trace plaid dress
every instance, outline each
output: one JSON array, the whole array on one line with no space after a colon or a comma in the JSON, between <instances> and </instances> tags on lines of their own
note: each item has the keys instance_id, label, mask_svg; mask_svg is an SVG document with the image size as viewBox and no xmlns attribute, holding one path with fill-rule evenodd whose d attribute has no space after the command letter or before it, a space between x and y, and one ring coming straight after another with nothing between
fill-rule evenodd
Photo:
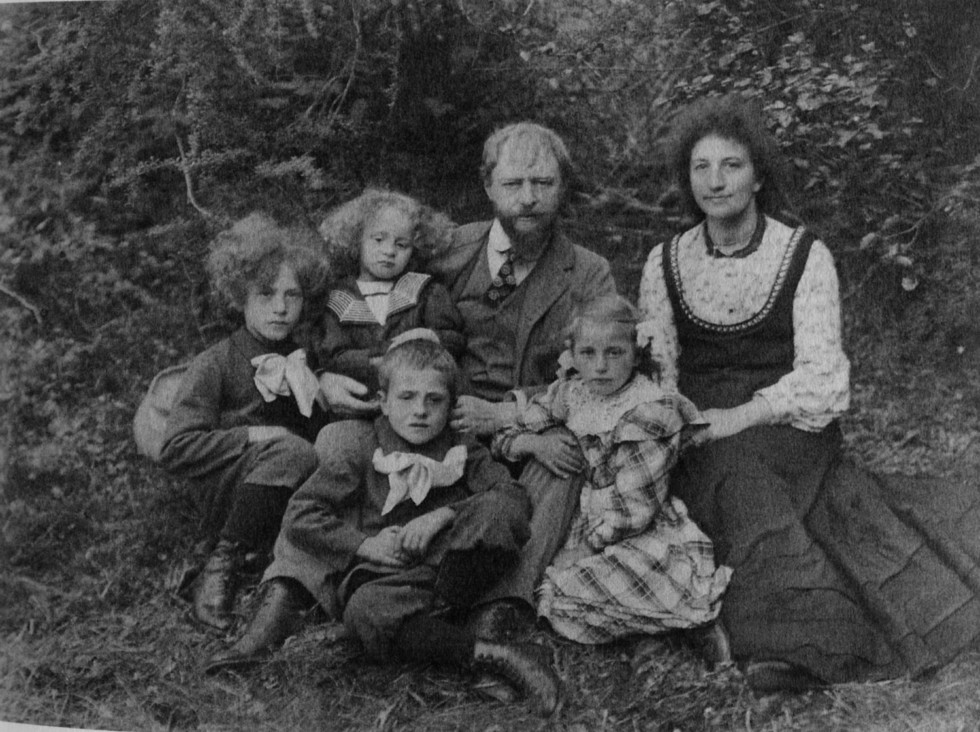
<instances>
[{"instance_id":1,"label":"plaid dress","mask_svg":"<svg viewBox=\"0 0 980 732\"><path fill-rule=\"evenodd\" d=\"M696 407L680 394L666 394L646 376L637 374L617 394L596 397L578 377L561 378L530 402L518 426L498 435L493 444L498 455L515 457L511 448L515 436L563 425L575 435L588 463L588 478L581 493L579 510L564 546L550 566L539 592L538 611L559 634L581 643L602 643L630 635L655 633L705 624L715 619L732 570L715 566L712 542L688 516L686 507L678 498L667 495L667 474L677 460L682 427L698 418Z\"/></svg>"}]
</instances>

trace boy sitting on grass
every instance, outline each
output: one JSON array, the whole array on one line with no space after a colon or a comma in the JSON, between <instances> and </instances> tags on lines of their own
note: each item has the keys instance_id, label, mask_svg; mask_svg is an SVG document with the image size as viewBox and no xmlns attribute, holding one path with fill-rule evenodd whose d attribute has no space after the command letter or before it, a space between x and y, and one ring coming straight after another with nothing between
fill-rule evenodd
<instances>
[{"instance_id":1,"label":"boy sitting on grass","mask_svg":"<svg viewBox=\"0 0 980 732\"><path fill-rule=\"evenodd\" d=\"M263 214L254 213L218 235L211 245L206 265L214 287L241 316L242 328L195 357L184 375L168 419L160 457L161 465L173 475L194 480L207 515L207 524L214 546L193 589L193 617L206 628L224 632L232 626L236 590L247 552L267 553L279 530L280 520L291 494L317 468L313 442L328 416L317 404L318 386L304 351L293 338L309 304L325 289L329 269L318 253L317 235L304 229L283 227Z\"/></svg>"},{"instance_id":2,"label":"boy sitting on grass","mask_svg":"<svg viewBox=\"0 0 980 732\"><path fill-rule=\"evenodd\" d=\"M495 643L478 640L472 631L447 619L461 616L515 561L528 536L529 502L525 492L474 438L456 433L448 424L459 378L456 363L432 332L419 328L397 337L383 358L379 371L381 416L374 421L356 420L332 423L322 430L315 443L321 466L291 498L276 547L276 556L304 557L304 566L290 577L275 576L266 584L301 584L324 603L324 587L334 587L345 626L373 658L423 661L494 673L531 698L539 713L550 714L558 704L558 680L536 645ZM243 637L234 648L212 660L209 671L254 659L253 646L268 645L269 633L285 625L280 618L262 621L262 608Z\"/></svg>"}]
</instances>

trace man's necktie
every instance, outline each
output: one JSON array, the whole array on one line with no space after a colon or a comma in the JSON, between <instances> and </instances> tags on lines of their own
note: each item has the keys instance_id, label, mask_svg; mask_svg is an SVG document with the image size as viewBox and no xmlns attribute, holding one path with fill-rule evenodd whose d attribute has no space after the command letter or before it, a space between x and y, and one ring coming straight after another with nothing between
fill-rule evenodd
<instances>
[{"instance_id":1,"label":"man's necktie","mask_svg":"<svg viewBox=\"0 0 980 732\"><path fill-rule=\"evenodd\" d=\"M513 249L507 249L504 253L505 259L496 276L492 279L491 284L486 293L486 297L489 304L493 307L497 307L516 289L517 285L516 279L514 273L513 258L514 256Z\"/></svg>"}]
</instances>

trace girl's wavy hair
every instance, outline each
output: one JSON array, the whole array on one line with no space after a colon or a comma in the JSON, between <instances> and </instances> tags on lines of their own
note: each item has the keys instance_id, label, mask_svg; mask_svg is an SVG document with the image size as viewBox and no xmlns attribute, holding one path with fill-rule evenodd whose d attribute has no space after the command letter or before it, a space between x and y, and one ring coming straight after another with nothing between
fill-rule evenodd
<instances>
[{"instance_id":1,"label":"girl's wavy hair","mask_svg":"<svg viewBox=\"0 0 980 732\"><path fill-rule=\"evenodd\" d=\"M406 269L424 269L427 261L433 256L449 247L456 225L445 215L409 196L395 191L369 187L357 197L331 210L321 224L318 230L323 240L322 245L333 270L337 276L358 275L360 266L360 247L364 230L373 217L386 208L394 208L408 217L413 222L413 252Z\"/></svg>"},{"instance_id":2,"label":"girl's wavy hair","mask_svg":"<svg viewBox=\"0 0 980 732\"><path fill-rule=\"evenodd\" d=\"M667 142L668 159L671 173L680 195L680 206L683 212L695 220L704 219L704 214L696 203L691 187L690 174L691 153L696 144L707 136L713 135L742 144L747 150L761 188L756 195L756 201L761 212L774 216L794 218L793 207L788 195L788 176L784 159L777 142L767 129L760 103L739 94L733 93L722 96L702 98L683 109L674 120Z\"/></svg>"},{"instance_id":3,"label":"girl's wavy hair","mask_svg":"<svg viewBox=\"0 0 980 732\"><path fill-rule=\"evenodd\" d=\"M659 378L661 371L660 365L653 359L648 349L640 347L637 342L637 330L640 320L639 311L625 298L618 294L602 296L593 300L579 303L573 308L572 317L565 331L566 345L570 351L574 351L575 339L581 328L584 321L590 321L596 323L621 325L629 328L631 341L634 345L636 357L635 370L655 379Z\"/></svg>"},{"instance_id":4,"label":"girl's wavy hair","mask_svg":"<svg viewBox=\"0 0 980 732\"><path fill-rule=\"evenodd\" d=\"M210 244L205 266L214 290L224 299L231 308L240 312L244 310L250 286L270 286L276 281L282 263L291 267L303 292L305 305L318 297L325 291L330 273L329 267L321 252L322 243L313 230L306 227L280 225L265 213L253 212L216 236Z\"/></svg>"}]
</instances>

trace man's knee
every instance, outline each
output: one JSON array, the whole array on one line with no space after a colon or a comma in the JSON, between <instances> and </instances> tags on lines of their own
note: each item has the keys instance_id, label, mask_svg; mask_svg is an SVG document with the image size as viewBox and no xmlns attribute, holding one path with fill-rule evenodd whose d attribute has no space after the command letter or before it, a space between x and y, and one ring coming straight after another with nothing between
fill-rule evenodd
<instances>
[{"instance_id":1,"label":"man's knee","mask_svg":"<svg viewBox=\"0 0 980 732\"><path fill-rule=\"evenodd\" d=\"M577 506L579 493L584 476L575 476L568 478L558 477L537 460L532 459L527 465L521 475L519 482L525 488L531 501L535 517L544 506L549 510L560 510L563 516L568 505Z\"/></svg>"}]
</instances>

